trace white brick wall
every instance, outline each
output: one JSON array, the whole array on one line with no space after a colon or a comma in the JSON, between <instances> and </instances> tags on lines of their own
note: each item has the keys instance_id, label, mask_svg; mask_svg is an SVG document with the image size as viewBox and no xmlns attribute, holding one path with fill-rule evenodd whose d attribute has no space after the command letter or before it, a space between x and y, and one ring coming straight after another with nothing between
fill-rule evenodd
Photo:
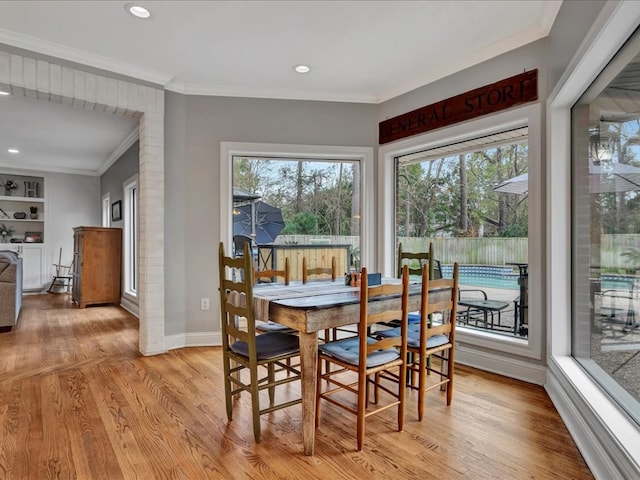
<instances>
[{"instance_id":1,"label":"white brick wall","mask_svg":"<svg viewBox=\"0 0 640 480\"><path fill-rule=\"evenodd\" d=\"M90 110L102 111L140 118L140 158L139 187L140 227L138 296L140 321L139 350L144 356L166 352L164 337L164 108L164 90L157 89L93 74L47 62L0 51L0 88L8 89L15 95L22 95L59 103L77 105Z\"/></svg>"}]
</instances>

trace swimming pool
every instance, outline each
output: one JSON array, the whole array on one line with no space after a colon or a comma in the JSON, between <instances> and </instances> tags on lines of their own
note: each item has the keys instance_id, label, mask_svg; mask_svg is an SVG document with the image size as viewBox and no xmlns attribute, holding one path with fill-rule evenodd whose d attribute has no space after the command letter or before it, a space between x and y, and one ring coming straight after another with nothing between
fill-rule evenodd
<instances>
[{"instance_id":1,"label":"swimming pool","mask_svg":"<svg viewBox=\"0 0 640 480\"><path fill-rule=\"evenodd\" d=\"M518 280L519 273L510 266L490 265L459 265L459 284L483 287L519 290ZM443 276L446 278L451 278L453 267L452 265L442 265Z\"/></svg>"}]
</instances>

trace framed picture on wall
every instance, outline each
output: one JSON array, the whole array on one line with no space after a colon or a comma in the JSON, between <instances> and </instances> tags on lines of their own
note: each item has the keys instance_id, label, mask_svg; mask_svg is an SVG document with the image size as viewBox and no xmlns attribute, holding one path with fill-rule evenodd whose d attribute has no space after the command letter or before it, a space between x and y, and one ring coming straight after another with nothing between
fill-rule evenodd
<instances>
[{"instance_id":1,"label":"framed picture on wall","mask_svg":"<svg viewBox=\"0 0 640 480\"><path fill-rule=\"evenodd\" d=\"M114 221L120 221L122 218L121 205L121 201L117 201L112 204L111 209L111 220Z\"/></svg>"}]
</instances>

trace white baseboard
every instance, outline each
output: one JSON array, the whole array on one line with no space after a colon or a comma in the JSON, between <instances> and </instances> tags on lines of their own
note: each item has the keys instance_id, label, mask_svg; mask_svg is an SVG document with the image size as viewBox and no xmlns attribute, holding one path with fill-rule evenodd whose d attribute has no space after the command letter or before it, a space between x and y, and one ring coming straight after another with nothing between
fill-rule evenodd
<instances>
[{"instance_id":1,"label":"white baseboard","mask_svg":"<svg viewBox=\"0 0 640 480\"><path fill-rule=\"evenodd\" d=\"M640 428L620 410L576 363L572 358L549 359L548 376L545 387L555 407L558 411L595 478L606 480L626 480L640 477Z\"/></svg>"},{"instance_id":2,"label":"white baseboard","mask_svg":"<svg viewBox=\"0 0 640 480\"><path fill-rule=\"evenodd\" d=\"M546 378L546 369L544 366L524 361L518 359L505 357L504 354L495 354L485 351L473 348L473 346L458 344L455 351L455 362L472 367L531 383L538 385L544 385Z\"/></svg>"},{"instance_id":3,"label":"white baseboard","mask_svg":"<svg viewBox=\"0 0 640 480\"><path fill-rule=\"evenodd\" d=\"M196 333L192 333L178 334L165 337L165 345L168 350L187 347L216 346L222 346L222 336L220 332L198 332Z\"/></svg>"},{"instance_id":4,"label":"white baseboard","mask_svg":"<svg viewBox=\"0 0 640 480\"><path fill-rule=\"evenodd\" d=\"M139 309L138 305L127 298L123 296L120 301L120 306L133 315L137 318L139 318Z\"/></svg>"}]
</instances>

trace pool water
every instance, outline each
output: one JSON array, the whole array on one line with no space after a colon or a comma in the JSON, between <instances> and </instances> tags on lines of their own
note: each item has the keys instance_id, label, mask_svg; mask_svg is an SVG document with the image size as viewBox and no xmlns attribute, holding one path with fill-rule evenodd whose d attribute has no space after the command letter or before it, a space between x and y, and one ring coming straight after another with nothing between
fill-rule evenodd
<instances>
[{"instance_id":1,"label":"pool water","mask_svg":"<svg viewBox=\"0 0 640 480\"><path fill-rule=\"evenodd\" d=\"M509 266L479 265L459 265L459 283L465 285L493 288L519 290L518 279L519 273ZM452 265L442 265L443 276L446 278L451 278L453 267Z\"/></svg>"}]
</instances>

